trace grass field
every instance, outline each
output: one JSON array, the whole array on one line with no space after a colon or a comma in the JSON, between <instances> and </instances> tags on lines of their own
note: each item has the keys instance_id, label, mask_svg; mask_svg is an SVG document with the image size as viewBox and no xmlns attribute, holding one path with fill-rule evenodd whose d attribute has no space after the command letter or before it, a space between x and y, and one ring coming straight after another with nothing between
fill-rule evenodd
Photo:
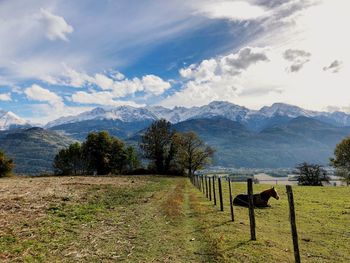
<instances>
[{"instance_id":1,"label":"grass field","mask_svg":"<svg viewBox=\"0 0 350 263\"><path fill-rule=\"evenodd\" d=\"M221 212L210 202L185 178L172 178L139 176L137 177L54 177L32 178L8 178L0 180L0 262L168 262L293 262L292 240L291 240L287 201L284 187L278 187L281 200L271 200L272 208L256 210L257 241L249 241L249 222L247 208L235 207L235 222L230 221L227 185L223 185L224 193L225 211ZM302 262L350 262L350 187L294 187L294 194ZM234 183L234 194L246 192L245 184ZM254 185L255 192L266 189L267 185Z\"/></svg>"}]
</instances>

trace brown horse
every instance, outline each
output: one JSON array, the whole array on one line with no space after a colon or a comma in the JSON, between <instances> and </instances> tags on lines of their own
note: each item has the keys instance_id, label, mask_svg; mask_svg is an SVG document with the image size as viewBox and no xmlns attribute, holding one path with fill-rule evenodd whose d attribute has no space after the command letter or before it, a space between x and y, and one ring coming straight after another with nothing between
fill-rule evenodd
<instances>
[{"instance_id":1,"label":"brown horse","mask_svg":"<svg viewBox=\"0 0 350 263\"><path fill-rule=\"evenodd\" d=\"M271 196L277 200L279 199L279 196L277 192L274 187L273 187L269 189L264 191L259 194L254 194L253 197L253 203L255 207L270 207L270 204L269 206L268 202ZM233 203L235 205L248 207L249 206L248 199L248 195L244 194L239 194L241 195L238 195L234 198Z\"/></svg>"}]
</instances>

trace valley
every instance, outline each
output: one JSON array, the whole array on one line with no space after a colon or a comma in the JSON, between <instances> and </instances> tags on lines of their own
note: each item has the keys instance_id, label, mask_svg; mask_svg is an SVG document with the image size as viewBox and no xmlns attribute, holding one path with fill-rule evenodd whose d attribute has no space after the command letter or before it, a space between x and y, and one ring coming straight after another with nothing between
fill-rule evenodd
<instances>
[{"instance_id":1,"label":"valley","mask_svg":"<svg viewBox=\"0 0 350 263\"><path fill-rule=\"evenodd\" d=\"M270 107L263 107L259 112L226 102L214 102L201 107L185 108L177 107L172 110L159 107L134 108L129 106L123 106L109 109L97 108L91 111L75 116L61 118L47 124L44 128L30 129L26 126L0 131L0 148L12 157L17 165L15 172L19 174L24 173L33 174L48 173L52 172L52 161L55 154L70 143L76 141L83 141L89 132L98 131L106 131L132 145L138 147L142 133L154 120L165 118L172 122L173 129L182 132L193 131L210 146L216 150L212 165L233 168L292 168L303 161L320 164L327 166L337 143L346 137L350 135L350 117L344 113L330 113L309 111L295 106L284 104L275 104Z\"/></svg>"}]
</instances>

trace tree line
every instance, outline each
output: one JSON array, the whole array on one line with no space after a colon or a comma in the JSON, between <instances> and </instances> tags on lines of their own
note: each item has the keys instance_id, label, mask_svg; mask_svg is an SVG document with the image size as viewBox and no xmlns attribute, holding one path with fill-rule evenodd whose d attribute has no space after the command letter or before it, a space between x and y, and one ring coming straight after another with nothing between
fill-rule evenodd
<instances>
[{"instance_id":1,"label":"tree line","mask_svg":"<svg viewBox=\"0 0 350 263\"><path fill-rule=\"evenodd\" d=\"M111 136L106 131L89 133L84 143L74 143L67 148L60 151L56 156L53 164L55 175L73 175L96 174L100 175L113 174L152 173L161 174L192 175L198 170L209 164L214 153L213 149L205 144L194 132L189 132L181 133L173 130L169 121L162 119L154 122L142 135L139 146L141 154L132 146L128 146L118 138ZM146 168L143 168L141 159L149 160Z\"/></svg>"}]
</instances>

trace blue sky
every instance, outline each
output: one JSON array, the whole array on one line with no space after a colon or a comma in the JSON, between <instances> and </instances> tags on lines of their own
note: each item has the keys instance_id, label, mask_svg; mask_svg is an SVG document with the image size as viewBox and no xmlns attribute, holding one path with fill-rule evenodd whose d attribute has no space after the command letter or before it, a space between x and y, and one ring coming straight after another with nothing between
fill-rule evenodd
<instances>
[{"instance_id":1,"label":"blue sky","mask_svg":"<svg viewBox=\"0 0 350 263\"><path fill-rule=\"evenodd\" d=\"M350 6L349 0L328 0L189 0L185 2L180 0L148 0L144 1L128 0L73 1L55 0L50 1L38 0L29 1L11 0L1 0L0 8L0 109L11 111L24 118L43 123L60 117L79 113L97 106L112 107L125 104L137 107L146 105L181 106L187 107L204 105L214 100L224 100L255 109L276 102L284 102L316 110L335 110L350 111L349 73L350 56L348 47L350 43L346 27L350 23L347 11Z\"/></svg>"}]
</instances>

